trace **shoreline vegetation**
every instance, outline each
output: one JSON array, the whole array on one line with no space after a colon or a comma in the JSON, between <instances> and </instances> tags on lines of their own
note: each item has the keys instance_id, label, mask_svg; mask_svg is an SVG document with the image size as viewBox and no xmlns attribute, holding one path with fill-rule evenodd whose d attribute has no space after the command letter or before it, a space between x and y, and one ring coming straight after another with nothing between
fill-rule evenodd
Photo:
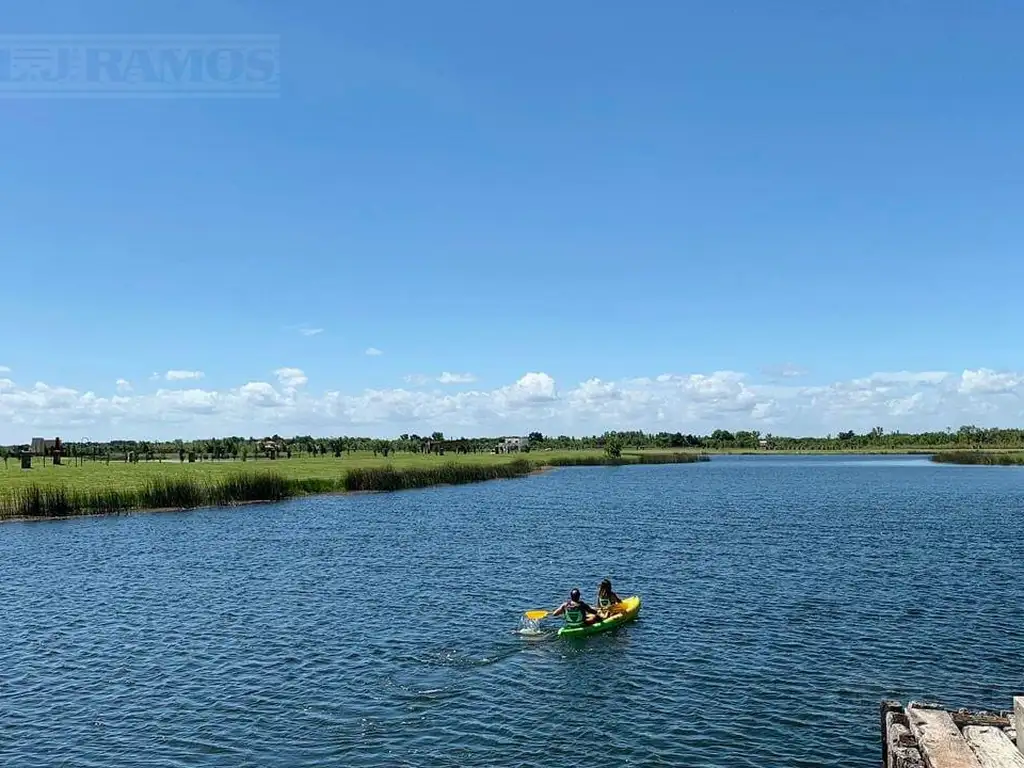
<instances>
[{"instance_id":1,"label":"shoreline vegetation","mask_svg":"<svg viewBox=\"0 0 1024 768\"><path fill-rule=\"evenodd\" d=\"M332 457L281 459L249 463L226 459L184 463L175 461L113 462L86 460L24 471L8 465L0 473L0 522L42 520L151 511L181 511L199 508L273 502L301 496L343 493L385 492L517 478L559 467L709 462L712 455L927 455L934 463L997 466L1024 466L1024 451L1017 449L980 450L967 448L941 451L931 450L856 449L845 451L823 450L645 450L629 451L567 450L516 454L413 455L351 454L340 460Z\"/></svg>"},{"instance_id":2,"label":"shoreline vegetation","mask_svg":"<svg viewBox=\"0 0 1024 768\"><path fill-rule=\"evenodd\" d=\"M98 473L71 466L50 467L57 476L50 482L33 481L13 488L0 488L0 521L47 520L150 511L181 511L206 507L273 502L301 496L359 492L389 492L444 485L456 485L522 477L557 467L695 463L709 461L707 454L692 452L661 452L623 453L618 456L589 452L578 455L561 454L535 458L514 457L487 462L453 459L398 466L392 463L346 468L343 463L320 459L319 472L309 473L309 460L298 459L274 461L274 468L246 470L233 469L226 472L207 472L206 466L153 463L148 477L134 483L116 482L86 483L77 481ZM102 475L104 464L95 465ZM293 467L301 471L287 473Z\"/></svg>"},{"instance_id":3,"label":"shoreline vegetation","mask_svg":"<svg viewBox=\"0 0 1024 768\"><path fill-rule=\"evenodd\" d=\"M153 510L177 510L272 501L313 494L389 491L520 477L555 467L701 462L713 455L922 455L939 464L1024 465L1024 430L964 426L955 431L917 433L885 432L880 426L859 435L852 430L822 437L788 437L749 431L716 430L709 435L615 430L588 437L553 436L535 432L515 438L451 438L438 431L428 435L405 434L393 439L361 437L228 437L202 440L78 442L33 438L31 444L0 446L0 520L44 519Z\"/></svg>"},{"instance_id":4,"label":"shoreline vegetation","mask_svg":"<svg viewBox=\"0 0 1024 768\"><path fill-rule=\"evenodd\" d=\"M954 430L908 433L875 427L863 433L849 430L823 436L786 436L752 430L733 431L717 429L706 435L634 430L606 432L589 436L547 435L536 431L516 437L451 437L438 430L428 435L402 434L391 439L362 436L232 436L185 440L150 440L70 441L57 438L32 438L31 443L0 445L0 460L16 460L26 452L45 463L52 450L57 449L64 460L112 462L125 461L162 461L193 462L318 457L342 458L357 455L389 456L502 454L509 450L526 453L606 452L613 456L622 451L641 452L693 451L708 453L902 453L930 453L965 450L991 452L1024 451L1024 428L988 428L966 425Z\"/></svg>"},{"instance_id":5,"label":"shoreline vegetation","mask_svg":"<svg viewBox=\"0 0 1024 768\"><path fill-rule=\"evenodd\" d=\"M1024 452L1018 451L982 451L967 450L954 452L950 451L934 453L931 458L932 462L940 463L966 465L1014 466L1024 466Z\"/></svg>"}]
</instances>

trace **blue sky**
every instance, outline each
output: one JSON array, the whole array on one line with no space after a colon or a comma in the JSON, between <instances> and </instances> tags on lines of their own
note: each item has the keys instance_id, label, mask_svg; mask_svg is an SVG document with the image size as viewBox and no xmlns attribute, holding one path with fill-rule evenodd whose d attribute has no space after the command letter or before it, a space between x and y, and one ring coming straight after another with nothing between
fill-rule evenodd
<instances>
[{"instance_id":1,"label":"blue sky","mask_svg":"<svg viewBox=\"0 0 1024 768\"><path fill-rule=\"evenodd\" d=\"M139 420L160 391L191 386L195 398L233 398L246 383L267 384L286 402L278 369L300 369L310 409L274 415L284 427L391 433L435 420L466 432L548 423L574 431L608 427L625 415L598 408L584 420L567 417L565 401L593 378L627 389L634 379L738 372L758 398L695 417L685 404L629 413L645 427L699 428L716 420L752 424L799 389L801 409L779 417L775 430L825 430L861 419L891 424L1020 419L1019 393L1012 387L976 412L944 399L932 412L902 412L887 399L876 413L830 416L813 393L888 372L986 372L1016 383L1023 220L1019 213L1023 177L1020 30L1024 11L1018 3L646 2L632 8L613 2L499 5L474 2L127 2L55 0L4 10L7 34L263 33L281 35L280 99L0 99L4 180L0 230L7 255L0 293L9 329L0 342L0 439L33 429L208 432L226 427L215 408L157 427ZM553 412L500 414L493 403L530 373L550 377L558 391ZM397 409L365 422L367 389L387 398L425 398L415 413ZM451 397L488 395L480 413L451 416ZM38 381L78 399L69 413L38 396ZM344 416L325 417L327 391L351 397ZM169 370L202 371L202 378L167 380ZM126 404L109 411L119 378ZM86 394L109 404L89 416ZM16 317L30 320L27 332L15 333Z\"/></svg>"}]
</instances>

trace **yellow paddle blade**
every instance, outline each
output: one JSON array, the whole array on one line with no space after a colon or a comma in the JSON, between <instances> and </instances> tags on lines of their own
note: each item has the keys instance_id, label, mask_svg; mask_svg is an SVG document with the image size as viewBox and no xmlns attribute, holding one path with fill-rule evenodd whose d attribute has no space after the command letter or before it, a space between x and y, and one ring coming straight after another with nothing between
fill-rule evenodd
<instances>
[{"instance_id":1,"label":"yellow paddle blade","mask_svg":"<svg viewBox=\"0 0 1024 768\"><path fill-rule=\"evenodd\" d=\"M549 611L545 610L531 610L524 613L527 619L532 620L538 620L548 615Z\"/></svg>"}]
</instances>

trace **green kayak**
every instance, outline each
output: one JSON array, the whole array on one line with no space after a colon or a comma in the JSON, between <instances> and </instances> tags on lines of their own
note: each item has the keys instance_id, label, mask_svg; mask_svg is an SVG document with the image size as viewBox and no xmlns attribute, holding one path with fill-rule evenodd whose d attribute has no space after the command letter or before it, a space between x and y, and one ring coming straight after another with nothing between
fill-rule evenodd
<instances>
[{"instance_id":1,"label":"green kayak","mask_svg":"<svg viewBox=\"0 0 1024 768\"><path fill-rule=\"evenodd\" d=\"M612 607L614 613L607 618L589 625L575 626L563 626L558 631L557 635L572 637L585 636L607 631L635 619L639 612L641 605L640 596L631 596Z\"/></svg>"}]
</instances>

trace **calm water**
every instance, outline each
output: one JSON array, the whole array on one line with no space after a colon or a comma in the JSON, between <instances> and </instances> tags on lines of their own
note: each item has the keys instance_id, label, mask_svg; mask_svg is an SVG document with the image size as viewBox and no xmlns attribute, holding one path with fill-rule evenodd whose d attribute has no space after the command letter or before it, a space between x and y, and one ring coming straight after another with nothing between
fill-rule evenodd
<instances>
[{"instance_id":1,"label":"calm water","mask_svg":"<svg viewBox=\"0 0 1024 768\"><path fill-rule=\"evenodd\" d=\"M329 497L247 508L0 526L0 764L34 766L372 766L499 765L878 766L877 705L882 697L938 699L955 706L1005 708L1024 687L1024 578L1024 471L1014 468L939 466L907 458L717 457L707 465L567 469L521 480L384 495ZM589 597L606 574L621 595L641 593L645 604L637 623L581 641L527 639L515 633L523 609L555 607L576 584Z\"/></svg>"}]
</instances>

